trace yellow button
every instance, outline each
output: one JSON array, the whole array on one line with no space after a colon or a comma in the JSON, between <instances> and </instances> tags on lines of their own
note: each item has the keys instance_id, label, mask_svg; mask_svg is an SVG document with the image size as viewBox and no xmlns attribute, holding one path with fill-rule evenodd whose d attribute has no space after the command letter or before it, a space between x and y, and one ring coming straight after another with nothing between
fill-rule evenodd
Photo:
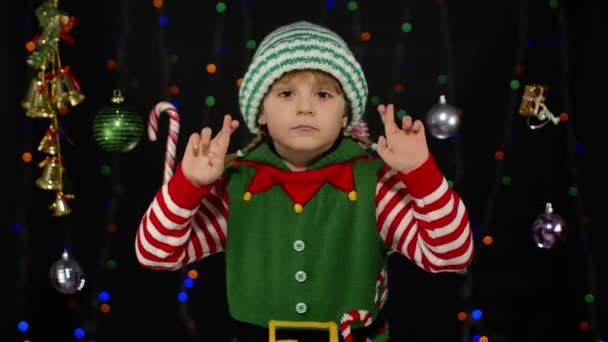
<instances>
[{"instance_id":1,"label":"yellow button","mask_svg":"<svg viewBox=\"0 0 608 342\"><path fill-rule=\"evenodd\" d=\"M244 192L243 199L245 201L250 201L252 196L250 192L246 192L245 194Z\"/></svg>"},{"instance_id":2,"label":"yellow button","mask_svg":"<svg viewBox=\"0 0 608 342\"><path fill-rule=\"evenodd\" d=\"M356 191L353 190L348 193L348 198L352 201L356 201L358 199L358 195Z\"/></svg>"},{"instance_id":3,"label":"yellow button","mask_svg":"<svg viewBox=\"0 0 608 342\"><path fill-rule=\"evenodd\" d=\"M303 212L303 208L302 205L296 203L294 206L294 211L299 214Z\"/></svg>"}]
</instances>

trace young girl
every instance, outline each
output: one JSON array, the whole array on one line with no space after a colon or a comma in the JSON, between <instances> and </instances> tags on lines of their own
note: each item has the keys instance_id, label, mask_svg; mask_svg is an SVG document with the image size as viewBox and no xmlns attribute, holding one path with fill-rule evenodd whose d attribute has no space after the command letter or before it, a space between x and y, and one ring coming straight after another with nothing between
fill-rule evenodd
<instances>
[{"instance_id":1,"label":"young girl","mask_svg":"<svg viewBox=\"0 0 608 342\"><path fill-rule=\"evenodd\" d=\"M473 244L466 208L456 193L451 190L428 150L423 123L406 115L399 126L395 122L393 104L377 106L386 133L377 140L376 150L380 158L370 156L348 132L358 123L365 108L367 85L361 68L342 39L326 28L305 21L277 28L262 41L243 80L239 93L240 106L247 127L258 136L237 156L226 155L231 135L240 124L226 114L221 131L214 136L208 127L190 136L183 158L171 180L160 189L142 219L137 233L135 249L139 262L146 268L173 270L220 251L226 252L228 306L236 322L235 337L243 341L272 341L283 338L320 341L357 340L388 341L388 330L380 311L387 297L386 258L393 251L401 253L428 272L458 271L466 268L472 258Z\"/></svg>"}]
</instances>

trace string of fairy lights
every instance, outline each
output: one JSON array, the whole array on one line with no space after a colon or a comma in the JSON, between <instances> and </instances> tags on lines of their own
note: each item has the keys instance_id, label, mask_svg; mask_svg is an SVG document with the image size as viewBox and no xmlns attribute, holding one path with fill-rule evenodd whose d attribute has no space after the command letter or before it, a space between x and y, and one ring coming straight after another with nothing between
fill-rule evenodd
<instances>
[{"instance_id":1,"label":"string of fairy lights","mask_svg":"<svg viewBox=\"0 0 608 342\"><path fill-rule=\"evenodd\" d=\"M580 173L575 161L575 154L579 153L584 149L577 143L571 123L565 127L567 141L565 153L568 161L567 168L571 184L567 190L575 208L576 220L574 225L578 227L580 240L585 254L586 282L586 292L580 300L585 307L586 316L579 321L579 330L583 333L589 332L594 342L604 342L598 315L598 310L595 297L600 295L597 285L596 266L590 246L590 240L588 233L592 220L585 207L580 186ZM556 0L550 2L551 8L555 9L561 41L560 47L561 99L563 111L559 117L562 122L568 121L568 117L573 114L573 109L570 86L569 53L568 37L569 33L566 7L562 4L558 5Z\"/></svg>"},{"instance_id":2,"label":"string of fairy lights","mask_svg":"<svg viewBox=\"0 0 608 342\"><path fill-rule=\"evenodd\" d=\"M178 99L182 89L171 77L171 67L179 62L179 56L176 54L171 54L167 45L166 31L170 21L166 6L163 0L153 0L152 5L156 11L158 25L157 27L158 41L158 53L160 60L161 71L160 72L160 96L162 100L168 100L178 111L180 107ZM198 275L197 270L191 270L190 267L185 267L182 271L185 277L181 276L183 280L179 285L177 293L178 306L180 315L185 327L186 327L190 337L197 337L196 325L189 312L187 304L188 302L188 290L194 286L194 282ZM207 70L212 69L208 64Z\"/></svg>"},{"instance_id":3,"label":"string of fairy lights","mask_svg":"<svg viewBox=\"0 0 608 342\"><path fill-rule=\"evenodd\" d=\"M361 4L355 1L351 1L347 3L347 7L352 15L352 42L351 47L364 72L367 68L366 58L365 51L365 44L369 43L371 39L371 33L367 30L363 29L364 25L362 15L363 11L361 7Z\"/></svg>"},{"instance_id":4,"label":"string of fairy lights","mask_svg":"<svg viewBox=\"0 0 608 342\"><path fill-rule=\"evenodd\" d=\"M523 69L523 63L525 59L528 18L528 1L520 1L518 10L517 35L518 44L515 53L515 58L512 79L510 83L508 102L505 106L506 110L502 138L500 145L494 154L495 164L494 178L486 204L483 217L480 224L474 224L474 235L481 238L475 239L475 253L471 264L465 273L466 277L462 292L464 305L464 310L458 313L457 318L463 322L461 332L461 341L488 342L494 338L488 328L483 325L487 317L481 308L474 303L474 290L478 276L475 271L480 260L487 252L486 248L491 248L494 241L491 224L496 214L496 203L504 187L511 185L511 178L503 172L505 168L504 161L505 156L509 151L510 143L512 139L513 122L516 117L519 85L518 79L522 77Z\"/></svg>"},{"instance_id":5,"label":"string of fairy lights","mask_svg":"<svg viewBox=\"0 0 608 342\"><path fill-rule=\"evenodd\" d=\"M490 342L490 334L478 328L482 323L483 311L475 305L473 297L476 277L475 270L480 258L485 254L487 248L493 244L490 225L495 215L496 202L503 187L510 185L510 178L504 175L504 156L508 149L512 134L512 128L518 101L517 87L510 87L508 102L505 107L506 111L501 144L493 155L496 160L494 178L488 198L481 223L474 225L474 234L482 239L475 239L475 253L472 261L466 273L466 277L462 292L464 305L464 310L458 313L457 318L463 322L461 332L463 341ZM521 75L523 68L521 67L525 56L525 42L527 37L528 9L526 1L521 1L518 13L517 32L518 42L515 54L515 64L512 79L517 80Z\"/></svg>"},{"instance_id":6,"label":"string of fairy lights","mask_svg":"<svg viewBox=\"0 0 608 342\"><path fill-rule=\"evenodd\" d=\"M112 312L112 293L111 288L112 280L119 266L112 246L112 242L121 230L118 217L122 197L126 194L126 187L122 184L120 176L120 167L122 156L135 148L141 139L143 131L143 121L140 115L131 107L126 104L125 94L129 88L137 88L138 84L137 80L129 80L129 76L127 60L127 49L131 30L130 13L131 4L130 0L124 0L121 4L118 14L118 34L115 44L115 56L104 61L106 70L115 76L115 89L107 92L110 103L100 108L95 115L91 129L96 143L109 159L99 158L99 172L102 179L107 179L109 192L101 204L105 217L101 222L104 233L99 245L98 267L96 281L89 284L88 311L83 308L72 298L68 298L67 306L78 312L79 324L73 331L74 339L86 339L91 342L96 338L101 338L105 325L105 317Z\"/></svg>"},{"instance_id":7,"label":"string of fairy lights","mask_svg":"<svg viewBox=\"0 0 608 342\"><path fill-rule=\"evenodd\" d=\"M604 342L598 321L595 297L598 293L593 256L589 246L587 231L592 220L586 211L579 187L579 173L575 161L574 154L579 153L583 150L581 145L576 142L570 118L572 111L572 103L570 98L568 49L567 40L566 11L565 6L556 0L551 0L547 8L557 14L559 26L561 87L562 111L558 116L553 116L543 104L546 94L546 87L542 85L526 85L523 93L520 80L524 78L526 49L533 45L527 35L530 4L526 1L519 1L517 33L518 41L512 78L509 84L509 95L501 144L494 153L495 167L494 181L487 202L482 223L476 226L476 235L481 238L476 240L476 252L472 263L465 274L466 278L462 293L465 304L464 310L458 313L457 318L463 322L461 341L489 342L496 338L489 326L483 322L488 320L482 309L475 305L473 295L476 282L482 281L475 271L480 259L485 256L494 243L491 226L496 214L496 204L501 192L512 183L511 177L505 173L504 159L511 149L513 125L518 113L527 117L529 129L540 129L550 122L556 123L564 123L567 141L565 154L567 161L566 167L570 176L571 185L563 192L572 198L576 213L576 220L567 224L572 228L578 228L579 236L585 255L586 281L587 292L580 300L581 305L585 305L587 317L580 319L578 326L582 339L586 335L591 337L593 342ZM537 97L535 114L531 115L525 109L530 108L529 93ZM544 224L556 224L551 221L552 210L538 216L537 223L544 215ZM534 241L542 248L552 248L556 246L552 239L543 246L541 240ZM540 120L542 124L530 125L530 116ZM561 238L562 235L553 230L554 237Z\"/></svg>"},{"instance_id":8,"label":"string of fairy lights","mask_svg":"<svg viewBox=\"0 0 608 342\"><path fill-rule=\"evenodd\" d=\"M438 74L437 82L441 88L444 88L442 92L447 98L448 103L458 98L456 91L456 84L453 48L453 42L451 36L452 28L450 25L450 17L448 11L448 5L446 0L436 1L440 14L440 20L442 43L445 60L444 63L445 73ZM460 137L457 131L450 140L453 153L451 154L454 165L453 175L450 183L451 187L458 193L465 203L467 203L466 195L462 180L464 171L463 162L463 155ZM463 110L459 107L456 108L459 117L463 115Z\"/></svg>"},{"instance_id":9,"label":"string of fairy lights","mask_svg":"<svg viewBox=\"0 0 608 342\"><path fill-rule=\"evenodd\" d=\"M403 82L401 80L405 69L407 65L404 60L406 48L406 44L407 35L411 32L412 28L411 1L410 0L402 1L401 9L401 17L403 21L400 28L398 41L395 45L393 71L392 69L393 80L391 88L386 91L390 94L389 98L391 103L395 103L397 110L397 117L402 119L406 112L403 108L402 96L399 96L404 93L405 89Z\"/></svg>"},{"instance_id":10,"label":"string of fairy lights","mask_svg":"<svg viewBox=\"0 0 608 342\"><path fill-rule=\"evenodd\" d=\"M31 255L30 232L31 228L27 219L27 213L31 211L32 203L30 196L20 196L16 199L18 202L17 211L14 222L11 227L12 232L17 235L18 253L16 257L18 261L18 270L16 278L16 294L15 299L16 307L15 318L17 322L17 336L26 340L29 335L31 320L32 318L28 309L30 305L28 294L26 290L30 277ZM21 168L19 171L23 176L22 184L23 192L29 191L33 182L33 173L28 165L32 158L31 152L25 152L21 156L24 163L20 164ZM22 150L28 151L34 141L33 130L29 119L22 123ZM23 20L23 31L22 41L27 41L33 34L32 25L28 25L26 20ZM25 1L25 8L29 9L33 7L31 0ZM28 68L27 78L33 77L33 70Z\"/></svg>"},{"instance_id":11,"label":"string of fairy lights","mask_svg":"<svg viewBox=\"0 0 608 342\"><path fill-rule=\"evenodd\" d=\"M105 213L103 224L104 233L100 245L99 255L97 264L99 268L96 282L90 284L90 293L89 304L91 309L88 315L88 320L84 322L82 326L75 329L74 334L75 338L95 338L104 327L104 317L111 313L113 307L112 302L111 279L115 274L119 265L117 259L113 254L112 241L117 238L120 228L118 217L121 199L125 193L125 186L121 183L120 168L122 154L129 152L137 145L142 135L143 123L139 115L130 108L124 106L126 92L128 88L137 86L137 82L129 82L129 74L126 56L131 29L131 23L129 19L131 4L130 0L123 0L118 13L118 30L119 34L115 43L115 57L104 61L106 70L110 73L115 75L115 87L108 98L112 104L100 109L96 115L92 127L96 141L109 157L110 161L100 160L99 171L102 177L108 180L109 197L101 203ZM107 126L117 127L124 126L129 131L120 131L116 128L111 128Z\"/></svg>"},{"instance_id":12,"label":"string of fairy lights","mask_svg":"<svg viewBox=\"0 0 608 342\"><path fill-rule=\"evenodd\" d=\"M451 20L447 1L443 0L438 0L434 2L438 6L442 49L444 59L443 72L438 73L436 77L436 81L441 95L452 101L458 98L456 90L455 63L453 48ZM454 167L448 183L452 189L458 193L464 203L468 203L465 190L463 183L464 171L462 146L459 132L456 132L450 139L452 150L451 156ZM467 306L465 310L466 311L456 316L460 320L464 314L469 317L477 317L477 311ZM471 340L467 334L466 323L462 329L463 335L461 338L462 342ZM458 117L462 117L463 111L461 107L454 108L457 112ZM463 271L459 274L466 275L468 271ZM462 294L469 295L465 290ZM465 312L469 313L468 316Z\"/></svg>"},{"instance_id":13,"label":"string of fairy lights","mask_svg":"<svg viewBox=\"0 0 608 342\"><path fill-rule=\"evenodd\" d=\"M211 117L219 115L215 112L216 103L217 99L212 90L217 88L213 81L217 79L222 67L222 61L221 54L230 49L230 46L223 40L224 20L228 7L226 3L221 1L214 4L214 9L217 14L213 33L212 46L213 53L210 60L205 63L204 69L206 77L205 80L206 86L202 88L208 93L203 96L204 101L203 106L207 112L206 114ZM168 74L170 61L179 59L176 55L168 55L164 34L164 27L168 25L169 19L165 5L162 0L155 0L152 5L157 9L160 37L160 46L161 65L164 65L163 72L163 81L160 86L169 91L163 98L170 98L175 108L179 108L179 104L177 98L180 92L180 87L176 84L169 85L170 78ZM192 318L189 305L189 290L193 288L198 277L198 272L193 265L188 265L182 270L177 292L177 298L179 306L179 313L190 338L196 338L199 336L197 326L197 322ZM246 42L246 49L253 50L256 46L256 42L249 38ZM245 30L249 30L248 25L244 25ZM240 79L235 82L240 85ZM245 19L245 23L250 22Z\"/></svg>"},{"instance_id":14,"label":"string of fairy lights","mask_svg":"<svg viewBox=\"0 0 608 342\"><path fill-rule=\"evenodd\" d=\"M69 65L61 66L60 49L62 44L74 44L75 40L70 34L77 21L75 16L67 15L55 0L40 3L35 11L40 31L26 42L26 48L29 54L27 62L36 72L36 76L32 81L22 105L28 117L36 119L50 119L50 125L37 149L48 156L39 166L44 169L35 183L39 188L58 192L55 201L49 208L52 216L60 218L64 229L64 243L62 256L52 265L49 275L51 283L55 290L65 295L65 305L75 316L76 326L72 331L74 338L92 340L99 329L99 314L110 313L110 292L104 289L104 277L86 287L90 295L89 306L80 305L77 294L84 288L87 273L71 255L72 239L69 233L72 209L67 202L75 197L63 193L65 181L65 168L61 151L61 141L71 142L59 123L59 115L66 115L85 98ZM124 99L120 91L126 87L127 74L125 57L129 27L129 1L122 1L122 34L118 42L116 52L116 59L106 61L106 67L109 71L118 70L118 84L113 93L111 106L102 108L97 114L94 121L93 132L99 146L107 152L128 152L136 146L142 134L142 122L140 117L129 108L122 105ZM117 264L110 254L111 236L119 230L116 223L119 199L125 190L118 180L118 158L114 153L111 165L103 164L100 169L103 176L110 176L111 194L106 207L105 234L101 243L99 264L102 268L100 274L116 269ZM30 323L24 319L19 321L17 327L20 336L27 342L30 329ZM31 153L27 152L22 155L25 162L31 161ZM20 231L23 242L28 240L22 226ZM26 306L25 299L17 302L22 310ZM27 266L23 266L21 278L25 278ZM26 298L27 294L21 293L17 298ZM27 249L24 242L23 252Z\"/></svg>"},{"instance_id":15,"label":"string of fairy lights","mask_svg":"<svg viewBox=\"0 0 608 342\"><path fill-rule=\"evenodd\" d=\"M205 86L202 88L208 93L204 95L204 107L206 111L205 115L210 118L220 117L223 114L216 111L217 98L213 92L219 87L215 84L224 72L222 54L232 49L230 44L224 40L224 30L228 7L225 2L220 1L214 4L215 16L215 20L213 30L212 45L212 53L205 65ZM188 265L182 269L182 275L178 291L179 310L188 332L190 338L198 338L199 334L197 327L197 322L192 317L188 299L188 290L193 287L198 276L198 272L193 265ZM248 40L247 46L255 46L255 42Z\"/></svg>"},{"instance_id":16,"label":"string of fairy lights","mask_svg":"<svg viewBox=\"0 0 608 342\"><path fill-rule=\"evenodd\" d=\"M33 73L30 83L21 102L21 106L27 118L43 123L47 126L35 152L30 152L29 147L22 155L22 160L27 163L32 161L34 154L41 153L45 158L37 164L41 171L34 183L39 189L55 193L54 200L48 207L51 217L56 218L55 222L63 227L63 244L59 258L52 264L48 274L51 285L59 292L68 295L76 293L84 287L85 281L83 270L77 260L71 256L72 250L70 232L72 210L69 203L75 196L66 192L71 185L66 174L67 169L62 148L65 142L73 143L63 128L62 120L71 113L72 109L80 104L86 97L83 93L71 67L62 57L61 47L74 44L75 40L71 32L77 22L76 17L68 14L60 7L58 0L47 0L37 5L34 12L38 28L37 32L26 40L25 47L28 53L27 64ZM22 292L27 286L29 261L21 265L18 300L20 315L17 327L19 337L28 340L31 329L27 317L31 315L26 309L28 293ZM12 229L21 234L23 259L27 260L29 251L28 247L29 233L23 217L18 217ZM29 174L23 179L30 179Z\"/></svg>"},{"instance_id":17,"label":"string of fairy lights","mask_svg":"<svg viewBox=\"0 0 608 342\"><path fill-rule=\"evenodd\" d=\"M392 81L388 89L386 89L378 94L372 94L369 98L369 110L374 112L379 104L384 101L383 97L385 97L387 103L394 103L396 112L396 118L401 119L408 114L404 96L407 92L403 79L404 73L410 69L412 64L406 60L406 47L407 37L411 34L413 27L411 4L411 0L405 0L401 2L401 21L395 28L398 37L393 54L393 68L391 73ZM372 34L366 30L358 34L357 39L363 42L369 42L372 38ZM358 6L356 2L349 2L346 7L352 11L357 10ZM369 90L374 92L374 89Z\"/></svg>"}]
</instances>

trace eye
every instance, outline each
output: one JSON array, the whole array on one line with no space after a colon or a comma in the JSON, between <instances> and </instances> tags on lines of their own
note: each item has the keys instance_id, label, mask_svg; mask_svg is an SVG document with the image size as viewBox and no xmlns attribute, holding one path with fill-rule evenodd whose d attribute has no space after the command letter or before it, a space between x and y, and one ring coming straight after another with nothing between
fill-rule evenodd
<instances>
[{"instance_id":1,"label":"eye","mask_svg":"<svg viewBox=\"0 0 608 342\"><path fill-rule=\"evenodd\" d=\"M293 95L293 92L289 90L282 90L284 91L280 91L278 94L279 97L283 97L284 98L289 97Z\"/></svg>"},{"instance_id":2,"label":"eye","mask_svg":"<svg viewBox=\"0 0 608 342\"><path fill-rule=\"evenodd\" d=\"M323 91L319 91L317 94L318 97L322 99L328 99L332 97L332 94L328 92Z\"/></svg>"}]
</instances>

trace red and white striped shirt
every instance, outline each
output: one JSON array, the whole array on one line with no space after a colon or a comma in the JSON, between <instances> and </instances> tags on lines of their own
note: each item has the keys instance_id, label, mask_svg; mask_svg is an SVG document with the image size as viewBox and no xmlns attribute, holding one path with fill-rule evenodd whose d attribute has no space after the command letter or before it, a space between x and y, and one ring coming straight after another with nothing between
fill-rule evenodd
<instances>
[{"instance_id":1,"label":"red and white striped shirt","mask_svg":"<svg viewBox=\"0 0 608 342\"><path fill-rule=\"evenodd\" d=\"M460 198L450 187L431 156L422 166L404 175L386 166L380 173L377 181L375 201L378 232L388 247L404 255L428 272L460 271L466 268L473 258L473 240L467 210ZM135 248L138 261L143 267L155 269L176 270L189 263L224 250L227 238L228 196L223 178L207 187L199 188L191 184L178 166L174 175L158 192L141 220L136 237Z\"/></svg>"}]
</instances>

